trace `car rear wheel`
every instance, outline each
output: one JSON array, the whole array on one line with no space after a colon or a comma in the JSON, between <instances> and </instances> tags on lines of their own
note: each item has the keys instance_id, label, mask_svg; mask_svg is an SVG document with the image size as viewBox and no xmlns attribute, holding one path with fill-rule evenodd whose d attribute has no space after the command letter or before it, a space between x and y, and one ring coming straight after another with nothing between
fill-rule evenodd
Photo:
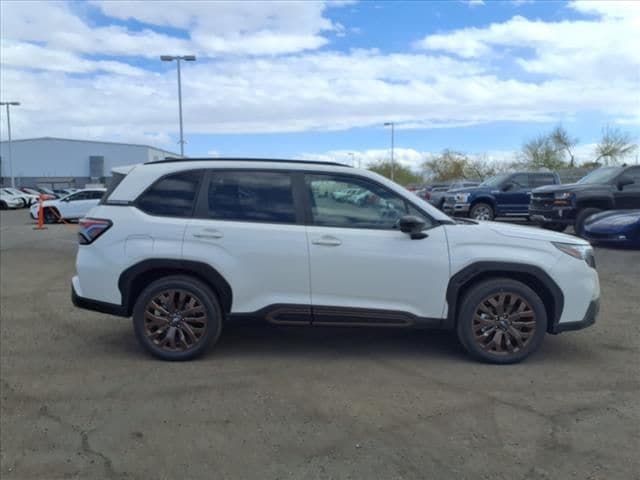
<instances>
[{"instance_id":1,"label":"car rear wheel","mask_svg":"<svg viewBox=\"0 0 640 480\"><path fill-rule=\"evenodd\" d=\"M592 215L601 211L601 209L595 208L584 208L577 213L574 228L576 235L582 237L584 234L584 226L587 219Z\"/></svg>"},{"instance_id":2,"label":"car rear wheel","mask_svg":"<svg viewBox=\"0 0 640 480\"><path fill-rule=\"evenodd\" d=\"M495 214L492 206L486 203L477 203L471 208L469 216L473 219L477 220L490 221L494 219Z\"/></svg>"},{"instance_id":3,"label":"car rear wheel","mask_svg":"<svg viewBox=\"0 0 640 480\"><path fill-rule=\"evenodd\" d=\"M155 281L144 290L136 302L133 313L134 330L138 340L147 351L156 357L165 360L189 360L201 355L210 345L216 342L220 335L222 327L222 312L216 295L203 283L194 278L186 276L170 276Z\"/></svg>"},{"instance_id":4,"label":"car rear wheel","mask_svg":"<svg viewBox=\"0 0 640 480\"><path fill-rule=\"evenodd\" d=\"M473 287L465 296L460 307L457 325L458 338L467 351L476 358L486 362L497 364L509 364L521 361L539 348L545 335L547 324L546 310L540 297L532 290L522 283L511 279L504 278L484 281Z\"/></svg>"}]
</instances>

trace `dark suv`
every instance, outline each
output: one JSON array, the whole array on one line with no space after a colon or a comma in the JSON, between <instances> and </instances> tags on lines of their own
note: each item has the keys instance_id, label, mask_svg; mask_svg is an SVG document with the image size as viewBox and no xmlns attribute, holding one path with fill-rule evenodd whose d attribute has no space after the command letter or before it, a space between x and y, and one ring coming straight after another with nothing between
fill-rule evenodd
<instances>
[{"instance_id":1,"label":"dark suv","mask_svg":"<svg viewBox=\"0 0 640 480\"><path fill-rule=\"evenodd\" d=\"M559 176L552 172L516 172L500 174L486 180L479 185L474 187L459 189L447 192L443 206L443 210L450 215L463 215L478 220L492 220L496 217L506 216L517 217L528 217L529 199L532 189L546 185L560 184Z\"/></svg>"},{"instance_id":2,"label":"dark suv","mask_svg":"<svg viewBox=\"0 0 640 480\"><path fill-rule=\"evenodd\" d=\"M640 166L616 166L599 168L585 176L576 183L550 186L539 188L533 191L529 208L529 214L532 219L546 228L561 231L572 224L577 235L582 235L586 219L593 214L604 210L623 209L635 209L640 208Z\"/></svg>"}]
</instances>

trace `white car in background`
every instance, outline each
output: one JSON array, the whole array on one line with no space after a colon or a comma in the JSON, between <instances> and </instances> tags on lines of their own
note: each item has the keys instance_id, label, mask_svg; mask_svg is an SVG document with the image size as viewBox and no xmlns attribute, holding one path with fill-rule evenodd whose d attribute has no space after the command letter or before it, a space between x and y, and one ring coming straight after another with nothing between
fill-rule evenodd
<instances>
[{"instance_id":1,"label":"white car in background","mask_svg":"<svg viewBox=\"0 0 640 480\"><path fill-rule=\"evenodd\" d=\"M56 223L62 220L76 220L85 216L90 209L98 205L106 190L105 188L83 189L59 199L47 200L42 203L43 207L44 223ZM31 206L30 211L32 218L38 219L40 204L35 204Z\"/></svg>"},{"instance_id":2,"label":"white car in background","mask_svg":"<svg viewBox=\"0 0 640 480\"><path fill-rule=\"evenodd\" d=\"M12 196L18 197L18 198L22 199L23 203L22 207L32 206L31 205L37 202L39 197L35 195L23 192L15 188L10 187L6 187L1 189L2 192Z\"/></svg>"},{"instance_id":3,"label":"white car in background","mask_svg":"<svg viewBox=\"0 0 640 480\"><path fill-rule=\"evenodd\" d=\"M24 207L24 203L23 199L15 195L10 194L4 191L4 189L0 189L0 209L4 210L7 209L12 209Z\"/></svg>"}]
</instances>

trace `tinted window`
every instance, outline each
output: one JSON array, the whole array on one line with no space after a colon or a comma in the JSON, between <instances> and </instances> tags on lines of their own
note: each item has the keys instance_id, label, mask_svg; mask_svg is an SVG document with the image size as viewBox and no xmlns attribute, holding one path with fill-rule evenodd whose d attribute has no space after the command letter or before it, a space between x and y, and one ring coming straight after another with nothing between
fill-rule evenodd
<instances>
[{"instance_id":1,"label":"tinted window","mask_svg":"<svg viewBox=\"0 0 640 480\"><path fill-rule=\"evenodd\" d=\"M188 217L192 215L194 205L199 182L203 172L201 171L189 171L170 175L161 179L151 187L138 199L137 204L140 209L152 215Z\"/></svg>"},{"instance_id":2,"label":"tinted window","mask_svg":"<svg viewBox=\"0 0 640 480\"><path fill-rule=\"evenodd\" d=\"M90 198L90 192L88 192L82 191L84 192L79 192L68 196L65 198L69 201L75 201L86 200Z\"/></svg>"},{"instance_id":3,"label":"tinted window","mask_svg":"<svg viewBox=\"0 0 640 480\"><path fill-rule=\"evenodd\" d=\"M509 180L515 187L514 190L521 189L525 189L529 188L529 175L525 174L517 174L512 176Z\"/></svg>"},{"instance_id":4,"label":"tinted window","mask_svg":"<svg viewBox=\"0 0 640 480\"><path fill-rule=\"evenodd\" d=\"M554 184L556 180L552 174L530 174L530 184L531 188L534 188L547 185Z\"/></svg>"},{"instance_id":5,"label":"tinted window","mask_svg":"<svg viewBox=\"0 0 640 480\"><path fill-rule=\"evenodd\" d=\"M633 167L624 172L624 177L628 177L634 181L633 187L636 188L636 187L640 187L640 168L636 167Z\"/></svg>"},{"instance_id":6,"label":"tinted window","mask_svg":"<svg viewBox=\"0 0 640 480\"><path fill-rule=\"evenodd\" d=\"M100 191L92 191L90 192L89 193L89 199L93 199L94 200L98 199L98 200L102 198L104 194L104 192Z\"/></svg>"},{"instance_id":7,"label":"tinted window","mask_svg":"<svg viewBox=\"0 0 640 480\"><path fill-rule=\"evenodd\" d=\"M295 211L292 191L291 178L289 173L244 171L217 171L212 173L211 181L208 187L208 217L223 220L252 221L270 223L295 223Z\"/></svg>"},{"instance_id":8,"label":"tinted window","mask_svg":"<svg viewBox=\"0 0 640 480\"><path fill-rule=\"evenodd\" d=\"M430 222L423 214L401 197L381 186L363 179L326 175L307 175L306 180L311 199L312 217L314 225L350 228L397 229L397 222L400 217L407 214L417 215Z\"/></svg>"}]
</instances>

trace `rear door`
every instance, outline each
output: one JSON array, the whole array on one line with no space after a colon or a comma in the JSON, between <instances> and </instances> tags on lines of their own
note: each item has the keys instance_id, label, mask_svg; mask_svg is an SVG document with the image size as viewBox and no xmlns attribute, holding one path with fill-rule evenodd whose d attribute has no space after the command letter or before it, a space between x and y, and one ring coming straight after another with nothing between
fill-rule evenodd
<instances>
[{"instance_id":1,"label":"rear door","mask_svg":"<svg viewBox=\"0 0 640 480\"><path fill-rule=\"evenodd\" d=\"M445 305L446 287L449 276L449 257L444 227L436 224L404 198L371 180L356 175L318 174L305 174L309 207L308 230L312 303L314 324L405 324L414 320L413 316L425 319L441 319ZM432 228L424 231L429 235L422 240L413 240L397 228L397 220L406 213L422 216ZM358 187L368 193L367 202L358 205L337 201L329 195L323 195L323 189L328 191Z\"/></svg>"},{"instance_id":2,"label":"rear door","mask_svg":"<svg viewBox=\"0 0 640 480\"><path fill-rule=\"evenodd\" d=\"M301 175L282 170L211 170L206 175L195 215L186 228L183 249L183 258L189 260L206 261L228 281L232 289L232 313L243 314L259 313L275 323L310 323L310 293L307 237L301 210L296 209L294 198L294 182L297 177L301 181Z\"/></svg>"}]
</instances>

